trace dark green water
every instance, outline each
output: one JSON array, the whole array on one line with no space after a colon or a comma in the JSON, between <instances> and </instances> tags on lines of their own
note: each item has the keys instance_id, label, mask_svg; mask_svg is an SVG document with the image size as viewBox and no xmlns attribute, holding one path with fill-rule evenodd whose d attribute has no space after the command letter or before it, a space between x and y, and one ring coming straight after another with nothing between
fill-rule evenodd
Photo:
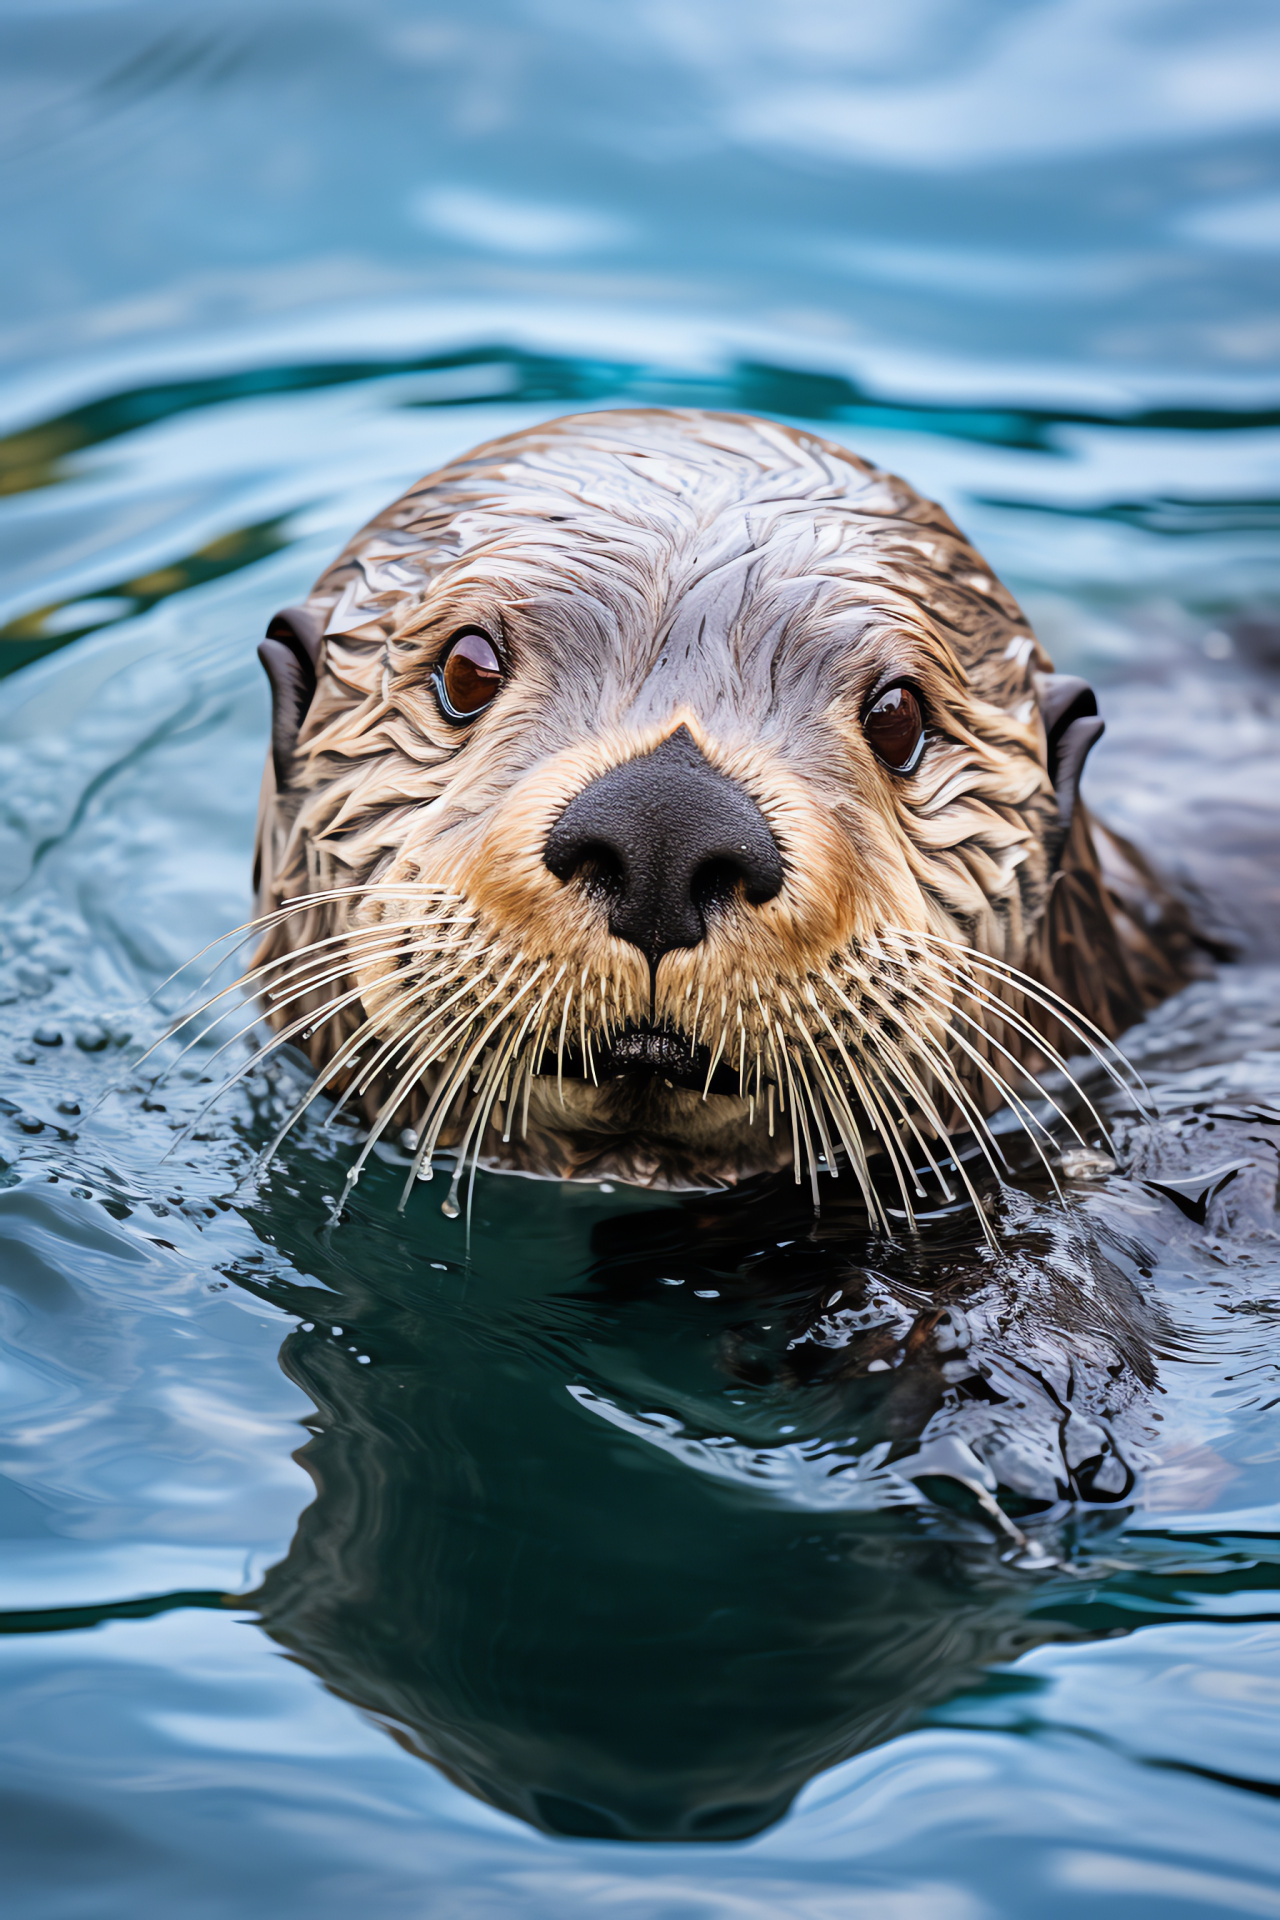
<instances>
[{"instance_id":1,"label":"dark green water","mask_svg":"<svg viewBox=\"0 0 1280 1920\"><path fill-rule=\"evenodd\" d=\"M321 5L56 4L0 6L5 274L0 390L0 1868L21 1920L365 1915L732 1920L986 1920L987 1915L1280 1915L1280 989L1277 194L1271 9L919 0L881 18L852 6ZM753 409L815 424L941 498L1022 597L1062 668L1094 676L1109 726L1087 775L1090 801L1199 895L1202 921L1239 956L1125 1040L1160 1108L1147 1124L1101 1082L1121 1167L1054 1198L1015 1153L992 1254L961 1209L890 1245L829 1181L820 1215L787 1184L683 1199L479 1176L470 1223L441 1217L439 1182L395 1212L403 1167L374 1162L342 1224L329 1224L351 1134L308 1125L261 1180L251 1165L296 1083L292 1066L258 1073L185 1134L210 1090L200 1052L161 1087L134 1065L163 1018L146 1000L191 952L243 918L267 708L254 642L357 524L419 473L482 438L561 411L639 402Z\"/></svg>"}]
</instances>

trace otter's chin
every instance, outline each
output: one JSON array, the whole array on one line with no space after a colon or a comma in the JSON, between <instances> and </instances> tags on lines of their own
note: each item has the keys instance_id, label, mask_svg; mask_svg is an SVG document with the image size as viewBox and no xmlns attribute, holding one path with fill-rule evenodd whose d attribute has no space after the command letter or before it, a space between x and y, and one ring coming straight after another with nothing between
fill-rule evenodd
<instances>
[{"instance_id":1,"label":"otter's chin","mask_svg":"<svg viewBox=\"0 0 1280 1920\"><path fill-rule=\"evenodd\" d=\"M559 1178L616 1179L625 1183L672 1190L717 1188L791 1164L791 1142L776 1130L771 1138L765 1112L735 1094L702 1093L705 1071L697 1089L673 1083L660 1071L614 1062L619 1070L598 1082L541 1075L532 1082L527 1131L518 1142L514 1136L492 1163Z\"/></svg>"}]
</instances>

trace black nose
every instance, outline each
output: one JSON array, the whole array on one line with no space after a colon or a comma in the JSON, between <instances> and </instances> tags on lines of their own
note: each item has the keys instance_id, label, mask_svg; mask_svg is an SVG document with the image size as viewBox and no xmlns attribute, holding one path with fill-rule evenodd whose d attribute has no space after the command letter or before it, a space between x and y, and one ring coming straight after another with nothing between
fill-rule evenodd
<instances>
[{"instance_id":1,"label":"black nose","mask_svg":"<svg viewBox=\"0 0 1280 1920\"><path fill-rule=\"evenodd\" d=\"M637 946L655 967L665 952L697 946L705 938L707 910L740 888L748 901L758 905L777 895L783 883L783 860L766 820L748 793L709 764L683 725L650 753L612 768L576 795L548 836L544 857L550 871L565 882L579 875L610 901L609 931Z\"/></svg>"}]
</instances>

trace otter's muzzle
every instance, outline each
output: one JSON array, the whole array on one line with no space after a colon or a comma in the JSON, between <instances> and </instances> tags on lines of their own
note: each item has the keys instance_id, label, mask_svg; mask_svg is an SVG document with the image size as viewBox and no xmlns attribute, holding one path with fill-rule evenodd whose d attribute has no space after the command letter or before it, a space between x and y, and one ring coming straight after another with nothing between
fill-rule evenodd
<instances>
[{"instance_id":1,"label":"otter's muzzle","mask_svg":"<svg viewBox=\"0 0 1280 1920\"><path fill-rule=\"evenodd\" d=\"M653 969L668 951L696 947L705 937L708 912L740 891L750 904L761 905L781 891L784 875L782 856L763 814L745 790L711 766L683 725L649 754L622 763L596 779L576 796L551 829L544 852L546 867L563 882L581 877L609 901L609 931L643 951Z\"/></svg>"}]
</instances>

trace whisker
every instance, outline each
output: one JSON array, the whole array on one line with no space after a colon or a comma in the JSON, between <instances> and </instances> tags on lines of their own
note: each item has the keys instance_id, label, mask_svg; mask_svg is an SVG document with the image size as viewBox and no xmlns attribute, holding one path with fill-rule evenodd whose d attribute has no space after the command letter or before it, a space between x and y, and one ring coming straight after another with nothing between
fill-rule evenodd
<instances>
[{"instance_id":1,"label":"whisker","mask_svg":"<svg viewBox=\"0 0 1280 1920\"><path fill-rule=\"evenodd\" d=\"M855 1086L860 1077L844 1045L843 1039L810 985L808 995L814 1010L826 1028ZM954 1197L927 1143L910 1117L908 1108L903 1107L903 1114L938 1181L945 1199L950 1202ZM930 1124L934 1124L950 1150L951 1146L945 1127L926 1110L925 1103L921 1101L922 1110ZM823 980L830 990L840 991L829 974L824 974ZM922 1090L913 1089L908 1082L908 1091L919 1101Z\"/></svg>"},{"instance_id":2,"label":"whisker","mask_svg":"<svg viewBox=\"0 0 1280 1920\"><path fill-rule=\"evenodd\" d=\"M950 1133L924 1083L912 1068L909 1057L894 1043L880 1036L877 1044L885 1057L884 1064L903 1084L909 1100L914 1100L926 1122L944 1145L958 1178L983 1222L985 1234L992 1245L996 1243L978 1194L954 1145ZM881 1077L881 1085L899 1108L937 1179L945 1201L950 1204L956 1198L927 1142L912 1118L909 1105L903 1102L892 1083ZM967 1110L958 1099L952 1076L940 1074L937 1069L947 1064L944 1055L939 1061L922 1054L926 1070L960 1107L963 1115ZM980 1114L976 1114L975 1136L995 1177L999 1179L999 1172L986 1149L984 1135L988 1134Z\"/></svg>"},{"instance_id":3,"label":"whisker","mask_svg":"<svg viewBox=\"0 0 1280 1920\"><path fill-rule=\"evenodd\" d=\"M522 1069L523 1079L519 1085L513 1082L504 1142L509 1141L513 1115L521 1085L523 1090L523 1106L521 1126L521 1137L527 1137L527 1123L530 1097L535 1068L543 1056L550 1019L545 1017L535 1036ZM547 988L537 1010L541 1016L546 1014L556 989L567 970L566 962Z\"/></svg>"},{"instance_id":4,"label":"whisker","mask_svg":"<svg viewBox=\"0 0 1280 1920\"><path fill-rule=\"evenodd\" d=\"M396 1028L388 1035L379 1051L362 1069L344 1098L359 1098L380 1072L384 1071L398 1055L436 1021L443 1008L438 1004L429 1008L415 1026ZM415 978L406 996L402 996L391 1006L380 1009L377 1016L384 1027L389 1014L410 1006L440 982L442 974L446 982L457 978L457 963L433 970L425 976ZM470 976L467 986L473 989L488 976L485 972ZM488 949L482 949L477 958L483 959ZM456 993L446 1005L451 1004L459 997Z\"/></svg>"},{"instance_id":5,"label":"whisker","mask_svg":"<svg viewBox=\"0 0 1280 1920\"><path fill-rule=\"evenodd\" d=\"M501 1084L531 1021L540 1010L544 1002L535 1003L517 1032L503 1045L495 1046L493 1061L478 1087L471 1120L459 1148L454 1177L443 1210L448 1212L451 1201L456 1208L456 1196L469 1145L474 1134L474 1144L467 1193L466 1228L469 1244L475 1183L483 1141L495 1104L501 1097Z\"/></svg>"},{"instance_id":6,"label":"whisker","mask_svg":"<svg viewBox=\"0 0 1280 1920\"><path fill-rule=\"evenodd\" d=\"M878 1077L869 1072L858 1076L858 1094L865 1110L877 1125L899 1189L910 1231L916 1231L914 1211L907 1189L906 1174L907 1167L906 1158L896 1127L881 1098L882 1088ZM874 1060L868 1056L868 1068L874 1068Z\"/></svg>"},{"instance_id":7,"label":"whisker","mask_svg":"<svg viewBox=\"0 0 1280 1920\"><path fill-rule=\"evenodd\" d=\"M441 1007L432 1008L407 1035L403 1030L395 1031L382 1048L383 1058L399 1053L419 1039L417 1051L379 1108L370 1137L348 1176L334 1218L339 1218L347 1195L357 1179L372 1147L372 1141L378 1137L414 1086L420 1082L422 1075L446 1050L458 1028L470 1028L477 1016L492 999L519 964L519 955L504 979L477 1007L454 1023L444 1036L430 1034L432 1027L438 1024ZM416 984L414 989L380 1016L381 1023L420 996ZM446 1009L460 997L456 993L445 1004Z\"/></svg>"},{"instance_id":8,"label":"whisker","mask_svg":"<svg viewBox=\"0 0 1280 1920\"><path fill-rule=\"evenodd\" d=\"M872 1178L855 1118L846 1099L841 1097L838 1083L823 1060L826 1088L834 1122L858 1184L862 1199L873 1222L888 1234L888 1222ZM823 1058L819 1048L816 1052L819 1061Z\"/></svg>"},{"instance_id":9,"label":"whisker","mask_svg":"<svg viewBox=\"0 0 1280 1920\"><path fill-rule=\"evenodd\" d=\"M565 999L560 1025L557 1052L557 1084L558 1096L563 1109L565 1105L563 1079L564 1049L568 1018L573 999L574 989L571 985Z\"/></svg>"},{"instance_id":10,"label":"whisker","mask_svg":"<svg viewBox=\"0 0 1280 1920\"><path fill-rule=\"evenodd\" d=\"M217 994L212 996L201 1005L186 1012L172 1021L158 1039L139 1058L134 1064L135 1072L164 1044L222 1000L237 992L243 992L247 984L266 969L255 969L248 974L240 976ZM166 1068L159 1083L163 1083L187 1054L218 1027L227 1016L225 1011L191 1040L186 1043ZM343 967L336 973L312 979L301 991L309 991L350 970L349 966ZM360 959L380 957L378 947L374 945L361 952ZM285 1005L298 994L294 994L279 999L277 1005ZM293 959L298 958L298 949L282 958ZM403 926L413 926L414 922L404 922ZM333 938L350 938L349 934Z\"/></svg>"},{"instance_id":11,"label":"whisker","mask_svg":"<svg viewBox=\"0 0 1280 1920\"><path fill-rule=\"evenodd\" d=\"M218 964L225 964L239 948L257 936L273 930L297 913L344 898L384 894L407 897L422 893L437 899L451 898L461 905L465 905L463 898L444 886L425 883L407 883L400 885L384 885L380 883L366 883L345 888L331 889L298 898L236 927L208 942L186 960L155 988L148 998L153 999L190 967L215 948L232 939L237 942Z\"/></svg>"},{"instance_id":12,"label":"whisker","mask_svg":"<svg viewBox=\"0 0 1280 1920\"><path fill-rule=\"evenodd\" d=\"M1027 1066L998 1041L984 1024L952 1001L946 1001L922 984L919 990L947 1007L949 1018L960 1018L969 1025L1013 1067L1050 1106L1083 1147L1088 1144L1072 1119L1059 1105ZM1033 1115L1033 1124L1052 1144L1053 1136L1050 1130Z\"/></svg>"},{"instance_id":13,"label":"whisker","mask_svg":"<svg viewBox=\"0 0 1280 1920\"><path fill-rule=\"evenodd\" d=\"M349 969L355 962L366 966L371 958L397 957L401 953L458 951L465 943L465 932L448 941L429 937L450 929L456 923L431 921L381 922L376 929L353 930L318 941L266 963L242 976L236 984L247 987L286 960L299 963L261 989L265 996L274 999L300 974L305 974L308 967L328 966L337 955L329 954L322 961L316 957L321 948L346 942L346 962Z\"/></svg>"},{"instance_id":14,"label":"whisker","mask_svg":"<svg viewBox=\"0 0 1280 1920\"><path fill-rule=\"evenodd\" d=\"M1038 1029L997 996L967 979L962 968L946 960L934 963L942 966L959 991L997 1014L999 1018L1027 1038L1060 1073L1078 1095L1105 1139L1110 1142L1110 1132L1086 1091L1072 1073L1061 1055ZM1086 1144L1072 1122L1028 1067L1006 1051L1007 1056L1054 1107L1082 1144ZM964 1015L996 1045L994 1038L984 1024Z\"/></svg>"},{"instance_id":15,"label":"whisker","mask_svg":"<svg viewBox=\"0 0 1280 1920\"><path fill-rule=\"evenodd\" d=\"M504 1086L510 1070L510 1091L505 1097L499 1089L498 1100L505 1100L503 1142L509 1142L523 1065L520 1048L534 1020L538 1018L546 1004L546 994L527 1011L514 1037L502 1054Z\"/></svg>"},{"instance_id":16,"label":"whisker","mask_svg":"<svg viewBox=\"0 0 1280 1920\"><path fill-rule=\"evenodd\" d=\"M1058 1196L1062 1197L1061 1190L1056 1174L1033 1129L1039 1129L1052 1144L1052 1136L1035 1117L1025 1103L1004 1078L963 1036L951 1029L951 1037L972 1061L977 1070L1001 1097L1003 1103L1011 1107L1022 1124L1027 1137L1044 1166Z\"/></svg>"},{"instance_id":17,"label":"whisker","mask_svg":"<svg viewBox=\"0 0 1280 1920\"><path fill-rule=\"evenodd\" d=\"M1084 1015L1050 989L1011 965L936 935L913 934L901 929L890 929L897 937L921 941L962 955L965 964L1003 979L1056 1018L1098 1062L1120 1090L1136 1105L1134 1083L1150 1104L1150 1111L1155 1111L1150 1093L1138 1071L1114 1043ZM1113 1055L1133 1078L1129 1082L1112 1066L1107 1054Z\"/></svg>"},{"instance_id":18,"label":"whisker","mask_svg":"<svg viewBox=\"0 0 1280 1920\"><path fill-rule=\"evenodd\" d=\"M399 1210L403 1211L421 1166L432 1154L456 1092L466 1079L484 1047L516 1005L535 984L548 964L544 961L484 1028L467 1050L465 1040L459 1048L457 1064L451 1067L430 1099L422 1124L418 1149L399 1203ZM503 978L508 978L521 956Z\"/></svg>"},{"instance_id":19,"label":"whisker","mask_svg":"<svg viewBox=\"0 0 1280 1920\"><path fill-rule=\"evenodd\" d=\"M703 1102L707 1099L711 1083L724 1051L726 1035L726 1029L722 1017L722 1022L718 1044L711 1058L702 1095Z\"/></svg>"},{"instance_id":20,"label":"whisker","mask_svg":"<svg viewBox=\"0 0 1280 1920\"><path fill-rule=\"evenodd\" d=\"M802 1175L798 1105L795 1098L794 1085L791 1078L791 1062L784 1038L782 1042L781 1056L788 1083L788 1092L790 1096L790 1113L793 1153L794 1178L797 1185L801 1183ZM815 1191L815 1205L817 1204Z\"/></svg>"},{"instance_id":21,"label":"whisker","mask_svg":"<svg viewBox=\"0 0 1280 1920\"><path fill-rule=\"evenodd\" d=\"M322 1017L305 1014L257 1048L246 1063L225 1079L192 1119L178 1134L162 1159L167 1159L235 1085L258 1068L265 1059L311 1023L310 1032L325 1024L360 995L357 989L330 1002L321 1011ZM256 1021L241 1031L240 1038L260 1022Z\"/></svg>"},{"instance_id":22,"label":"whisker","mask_svg":"<svg viewBox=\"0 0 1280 1920\"><path fill-rule=\"evenodd\" d=\"M369 1134L347 1174L333 1217L335 1221L340 1218L350 1193L358 1182L363 1169L394 1113L412 1086L419 1083L422 1075L432 1062L429 1050L425 1060L420 1052L410 1071L398 1083L379 1110ZM459 1166L465 1154L465 1140L459 1156Z\"/></svg>"},{"instance_id":23,"label":"whisker","mask_svg":"<svg viewBox=\"0 0 1280 1920\"><path fill-rule=\"evenodd\" d=\"M584 968L579 986L579 997L580 1001L579 1012L581 1055L585 1072L589 1058L589 1053L586 1028L586 991L587 969ZM595 1081L594 1067L591 1078Z\"/></svg>"},{"instance_id":24,"label":"whisker","mask_svg":"<svg viewBox=\"0 0 1280 1920\"><path fill-rule=\"evenodd\" d=\"M981 1111L970 1097L945 1054L917 1029L908 1028L913 1048L921 1057L929 1062L931 1072L968 1117L978 1143L996 1179L1001 1180L1001 1169L994 1163L997 1157L1006 1174L1012 1172ZM902 1026L900 1010L884 998L876 981L867 976L859 976L862 988L896 1026ZM880 1045L888 1041L883 1033L875 1033ZM856 1009L852 1009L855 1018L862 1019ZM868 1035L876 1030L867 1027Z\"/></svg>"},{"instance_id":25,"label":"whisker","mask_svg":"<svg viewBox=\"0 0 1280 1920\"><path fill-rule=\"evenodd\" d=\"M891 1100L924 1154L948 1203L954 1199L950 1186L905 1103L882 1068L901 1079L910 1099L916 1102L924 1118L947 1148L958 1176L981 1223L985 1238L994 1249L998 1244L978 1194L932 1099L900 1048L883 1033L870 1025L842 990L829 971L821 978L883 1060L868 1058L868 1064L884 1097ZM996 1178L1000 1178L987 1144L991 1137L982 1117L955 1081L946 1058L928 1047L922 1035L913 1032L912 1041L921 1051L927 1070L950 1094L963 1113L968 1113L978 1143ZM873 1126L879 1103L871 1092L866 1079L848 1053L840 1033L813 994L815 1010L828 1029ZM883 1005L882 997L867 978L859 976L861 986Z\"/></svg>"},{"instance_id":26,"label":"whisker","mask_svg":"<svg viewBox=\"0 0 1280 1920\"><path fill-rule=\"evenodd\" d=\"M804 1063L797 1055L794 1064L814 1121L825 1159L834 1179L839 1179L839 1170L835 1161L835 1149L831 1144L831 1136L827 1131L827 1120L804 1068ZM814 1162L814 1145L807 1127L804 1131L804 1142L810 1166L810 1186L814 1195L814 1211L819 1209L818 1168Z\"/></svg>"},{"instance_id":27,"label":"whisker","mask_svg":"<svg viewBox=\"0 0 1280 1920\"><path fill-rule=\"evenodd\" d=\"M327 1067L315 1078L306 1094L273 1137L259 1163L259 1170L265 1170L270 1164L283 1141L289 1133L337 1074L367 1045L375 1038L384 1014L377 1017L368 1016L342 1046ZM359 989L352 997L359 997Z\"/></svg>"}]
</instances>

